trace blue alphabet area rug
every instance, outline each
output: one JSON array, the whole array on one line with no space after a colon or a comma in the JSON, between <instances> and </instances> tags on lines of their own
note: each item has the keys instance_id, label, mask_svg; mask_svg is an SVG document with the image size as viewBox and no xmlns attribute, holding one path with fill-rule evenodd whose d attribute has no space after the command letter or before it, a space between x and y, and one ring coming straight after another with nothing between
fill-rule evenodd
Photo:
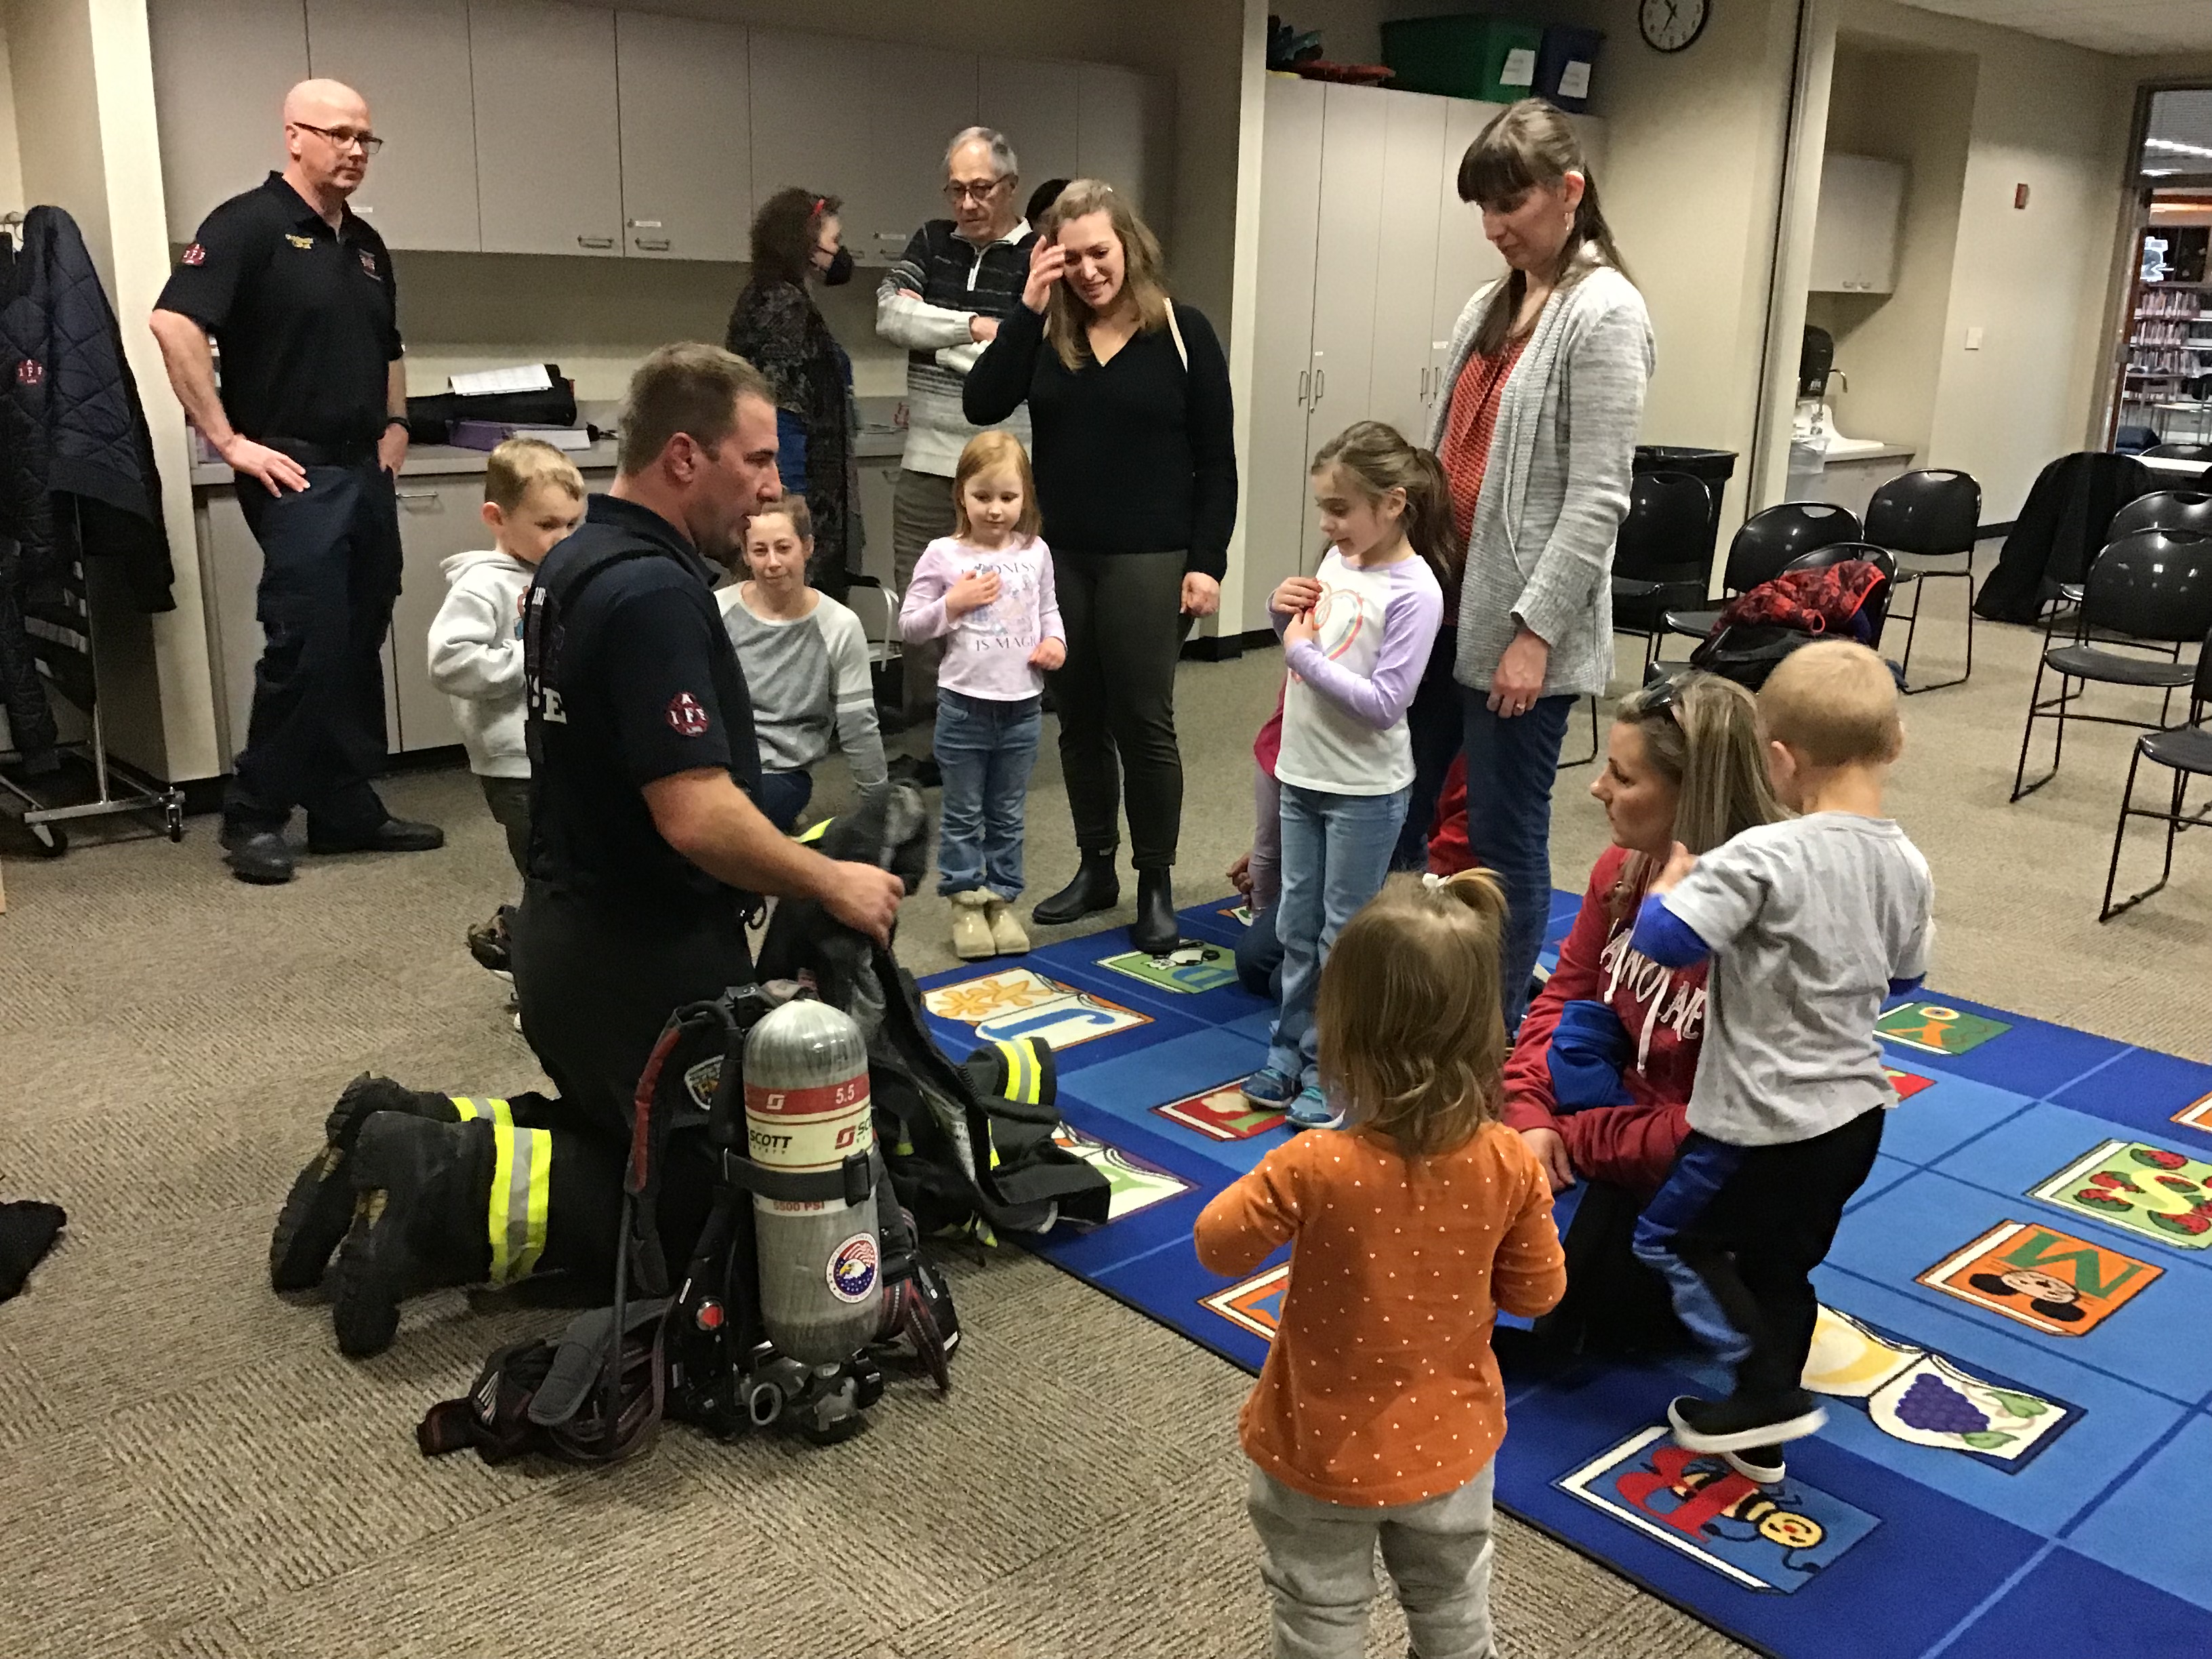
<instances>
[{"instance_id":1,"label":"blue alphabet area rug","mask_svg":"<svg viewBox=\"0 0 2212 1659\"><path fill-rule=\"evenodd\" d=\"M1663 1411L1674 1393L1718 1387L1720 1373L1694 1358L1645 1365L1595 1365L1512 1389L1495 1488L1501 1505L1743 1642L1784 1659L2195 1659L2212 1648L2212 1067L1986 1007L1922 994L1888 1008L1880 1025L1903 1100L1817 1283L1824 1306L1806 1382L1827 1398L1828 1426L1790 1449L1788 1480L1768 1490L1672 1444ZM1034 1247L1056 1265L1251 1371L1261 1365L1290 1273L1286 1254L1237 1283L1216 1278L1196 1262L1191 1227L1206 1200L1287 1135L1278 1115L1250 1108L1235 1085L1261 1062L1273 1010L1236 984L1231 954L1243 922L1230 898L1182 913L1187 950L1164 962L1131 951L1120 929L946 972L922 982L936 1037L956 1057L990 1038L1042 1035L1058 1050L1064 1143L1103 1167L1115 1187L1113 1220L1095 1229L1060 1228ZM1547 964L1579 900L1555 894Z\"/></svg>"}]
</instances>

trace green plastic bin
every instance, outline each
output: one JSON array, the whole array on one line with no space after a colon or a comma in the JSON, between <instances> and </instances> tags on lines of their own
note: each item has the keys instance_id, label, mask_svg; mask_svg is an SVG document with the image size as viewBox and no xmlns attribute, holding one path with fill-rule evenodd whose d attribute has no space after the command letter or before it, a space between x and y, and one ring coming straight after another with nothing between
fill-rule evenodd
<instances>
[{"instance_id":1,"label":"green plastic bin","mask_svg":"<svg viewBox=\"0 0 2212 1659\"><path fill-rule=\"evenodd\" d=\"M1541 26L1480 13L1388 21L1381 25L1383 57L1394 73L1390 86L1401 89L1505 104L1532 95L1545 32Z\"/></svg>"}]
</instances>

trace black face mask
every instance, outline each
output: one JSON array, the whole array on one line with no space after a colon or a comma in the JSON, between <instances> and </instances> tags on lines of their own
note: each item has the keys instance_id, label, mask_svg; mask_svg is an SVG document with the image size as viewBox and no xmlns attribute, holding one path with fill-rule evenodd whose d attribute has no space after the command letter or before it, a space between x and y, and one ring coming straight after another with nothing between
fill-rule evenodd
<instances>
[{"instance_id":1,"label":"black face mask","mask_svg":"<svg viewBox=\"0 0 2212 1659\"><path fill-rule=\"evenodd\" d=\"M854 274L855 262L850 249L840 246L823 272L823 281L825 286L840 286L849 283Z\"/></svg>"}]
</instances>

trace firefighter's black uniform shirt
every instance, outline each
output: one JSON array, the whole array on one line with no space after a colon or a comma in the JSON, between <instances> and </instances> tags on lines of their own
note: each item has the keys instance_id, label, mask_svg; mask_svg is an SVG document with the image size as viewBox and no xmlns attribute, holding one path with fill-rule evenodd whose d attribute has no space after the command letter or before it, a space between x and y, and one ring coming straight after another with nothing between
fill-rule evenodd
<instances>
[{"instance_id":1,"label":"firefighter's black uniform shirt","mask_svg":"<svg viewBox=\"0 0 2212 1659\"><path fill-rule=\"evenodd\" d=\"M404 351L396 320L396 287L389 253L378 234L348 208L337 231L285 180L272 172L262 186L219 204L206 219L162 291L156 307L191 318L215 337L221 351L221 393L226 413L235 429L260 442L288 438L326 447L377 441L387 421L388 365Z\"/></svg>"},{"instance_id":2,"label":"firefighter's black uniform shirt","mask_svg":"<svg viewBox=\"0 0 2212 1659\"><path fill-rule=\"evenodd\" d=\"M749 794L757 787L758 757L750 697L713 594L711 569L680 532L652 510L604 495L592 495L582 526L544 560L536 582L556 591L563 569L600 550L637 548L650 551L604 568L568 605L544 716L532 710L531 735L540 762L534 776L532 876L556 889L636 910L683 915L731 898L732 891L672 848L659 833L641 791L644 785L684 771L722 766Z\"/></svg>"}]
</instances>

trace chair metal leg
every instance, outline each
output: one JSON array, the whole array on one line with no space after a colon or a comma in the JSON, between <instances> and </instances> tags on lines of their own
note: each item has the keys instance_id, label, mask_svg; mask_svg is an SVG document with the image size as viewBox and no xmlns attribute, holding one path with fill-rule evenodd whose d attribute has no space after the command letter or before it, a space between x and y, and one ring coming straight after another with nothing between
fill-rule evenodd
<instances>
[{"instance_id":1,"label":"chair metal leg","mask_svg":"<svg viewBox=\"0 0 2212 1659\"><path fill-rule=\"evenodd\" d=\"M1898 587L1910 586L1912 591L1913 608L1903 619L1907 624L1906 642L1899 665L1899 672L1906 681L1906 692L1910 695L1910 665L1913 645L1917 634L1917 616L1924 593L1920 574L1899 577L1893 586L1893 594L1889 621L1893 623L1899 620L1895 608L1895 599Z\"/></svg>"},{"instance_id":2,"label":"chair metal leg","mask_svg":"<svg viewBox=\"0 0 2212 1659\"><path fill-rule=\"evenodd\" d=\"M1596 759L1599 750L1599 734L1597 702L1596 695L1591 694L1588 699L1591 725L1591 745L1589 752L1583 757L1572 760L1562 760L1554 769L1562 771L1590 763Z\"/></svg>"},{"instance_id":3,"label":"chair metal leg","mask_svg":"<svg viewBox=\"0 0 2212 1659\"><path fill-rule=\"evenodd\" d=\"M1906 676L1905 695L1915 695L1964 684L1971 677L1972 659L1973 609L1974 589L1971 570L1955 571L1919 572L1913 579L1916 584L1914 609L1910 615L1905 653L1899 671ZM1960 579L1966 582L1967 596L1966 667L1961 675L1915 687L1909 683L1910 659L1919 609L1923 602L1925 585L1931 580Z\"/></svg>"},{"instance_id":4,"label":"chair metal leg","mask_svg":"<svg viewBox=\"0 0 2212 1659\"><path fill-rule=\"evenodd\" d=\"M2115 836L2108 868L2108 875L2099 917L2100 923L2108 921L2116 912L2112 901L2127 818L2130 816L2133 787L2141 756L2139 747L2131 757L2130 765L2116 825Z\"/></svg>"},{"instance_id":5,"label":"chair metal leg","mask_svg":"<svg viewBox=\"0 0 2212 1659\"><path fill-rule=\"evenodd\" d=\"M2056 755L2051 770L2042 775L2032 785L2024 784L2025 766L2028 753L2033 726L2042 709L2039 699L2040 685L2046 664L2039 658L2036 678L2031 691L2031 700L2013 789L2008 804L2014 804L2049 781L2057 769ZM2062 739L2063 728L2062 714L2059 731Z\"/></svg>"}]
</instances>

